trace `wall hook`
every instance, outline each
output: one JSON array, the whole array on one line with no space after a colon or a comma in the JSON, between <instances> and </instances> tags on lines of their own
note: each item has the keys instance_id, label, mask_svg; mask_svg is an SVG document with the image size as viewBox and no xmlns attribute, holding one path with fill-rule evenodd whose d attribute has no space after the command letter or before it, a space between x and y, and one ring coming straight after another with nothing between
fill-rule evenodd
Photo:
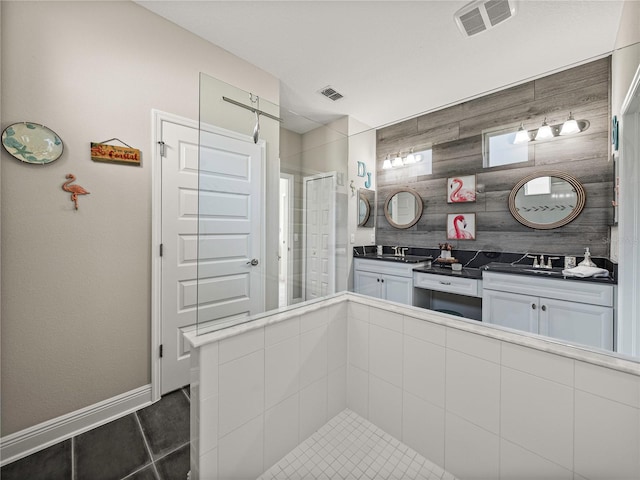
<instances>
[{"instance_id":1,"label":"wall hook","mask_svg":"<svg viewBox=\"0 0 640 480\"><path fill-rule=\"evenodd\" d=\"M355 187L354 182L355 181L351 180L349 185L351 189L352 195L352 197L355 196Z\"/></svg>"},{"instance_id":2,"label":"wall hook","mask_svg":"<svg viewBox=\"0 0 640 480\"><path fill-rule=\"evenodd\" d=\"M72 173L66 175L67 181L62 185L62 189L67 192L71 193L71 199L74 203L76 211L78 208L78 195L85 195L90 193L82 187L78 185L69 185L77 179Z\"/></svg>"}]
</instances>

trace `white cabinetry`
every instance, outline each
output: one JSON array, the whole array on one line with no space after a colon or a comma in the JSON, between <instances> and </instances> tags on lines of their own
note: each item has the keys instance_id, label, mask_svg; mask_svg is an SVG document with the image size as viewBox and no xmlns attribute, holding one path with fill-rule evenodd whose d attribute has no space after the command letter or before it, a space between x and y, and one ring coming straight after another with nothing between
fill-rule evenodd
<instances>
[{"instance_id":1,"label":"white cabinetry","mask_svg":"<svg viewBox=\"0 0 640 480\"><path fill-rule=\"evenodd\" d=\"M609 284L542 278L520 275L513 275L484 271L483 284L482 321L544 335L574 343L592 346L609 350L613 350L614 315L613 304L614 286Z\"/></svg>"},{"instance_id":2,"label":"white cabinetry","mask_svg":"<svg viewBox=\"0 0 640 480\"><path fill-rule=\"evenodd\" d=\"M354 291L361 294L405 304L412 305L413 301L413 269L424 265L424 263L409 263L390 261L363 259L356 258L354 261Z\"/></svg>"}]
</instances>

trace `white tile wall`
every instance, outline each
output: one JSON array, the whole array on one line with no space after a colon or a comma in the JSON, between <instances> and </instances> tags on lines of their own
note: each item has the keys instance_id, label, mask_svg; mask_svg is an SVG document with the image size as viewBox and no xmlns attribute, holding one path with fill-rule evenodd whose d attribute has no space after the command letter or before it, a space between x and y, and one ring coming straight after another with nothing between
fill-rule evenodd
<instances>
[{"instance_id":1,"label":"white tile wall","mask_svg":"<svg viewBox=\"0 0 640 480\"><path fill-rule=\"evenodd\" d=\"M500 411L500 365L453 350L448 349L446 353L446 406L447 410L481 427L494 433L499 433Z\"/></svg>"},{"instance_id":2,"label":"white tile wall","mask_svg":"<svg viewBox=\"0 0 640 480\"><path fill-rule=\"evenodd\" d=\"M549 461L521 447L503 439L500 444L500 479L526 480L532 478L539 480L573 480L573 472Z\"/></svg>"},{"instance_id":3,"label":"white tile wall","mask_svg":"<svg viewBox=\"0 0 640 480\"><path fill-rule=\"evenodd\" d=\"M568 469L573 469L574 404L573 399L574 392L572 388L521 372L502 367L501 422L501 434L503 438L539 454L543 457Z\"/></svg>"},{"instance_id":4,"label":"white tile wall","mask_svg":"<svg viewBox=\"0 0 640 480\"><path fill-rule=\"evenodd\" d=\"M221 435L225 435L260 414L264 412L264 394L265 384L264 361L264 351L262 350L221 365L219 369L219 420L218 427Z\"/></svg>"},{"instance_id":5,"label":"white tile wall","mask_svg":"<svg viewBox=\"0 0 640 480\"><path fill-rule=\"evenodd\" d=\"M369 372L373 375L378 377L398 387L402 388L403 366L403 334L372 324L369 327Z\"/></svg>"},{"instance_id":6,"label":"white tile wall","mask_svg":"<svg viewBox=\"0 0 640 480\"><path fill-rule=\"evenodd\" d=\"M203 479L257 477L297 442L301 442L346 406L458 477L467 478L515 479L550 478L583 480L640 478L640 377L545 351L513 343L512 337L489 338L455 321L393 305L393 311L384 309L381 302L366 304L358 297L345 296L343 301L319 309L316 303L309 314L278 315L278 322L192 350L192 430L197 437L192 441L193 471Z\"/></svg>"},{"instance_id":7,"label":"white tile wall","mask_svg":"<svg viewBox=\"0 0 640 480\"><path fill-rule=\"evenodd\" d=\"M398 387L376 377L370 374L369 383L369 420L373 423L381 428L385 431L398 439L402 438L402 390Z\"/></svg>"},{"instance_id":8,"label":"white tile wall","mask_svg":"<svg viewBox=\"0 0 640 480\"><path fill-rule=\"evenodd\" d=\"M445 421L445 469L457 477L467 480L483 480L499 478L499 436L481 428L451 413L447 413Z\"/></svg>"},{"instance_id":9,"label":"white tile wall","mask_svg":"<svg viewBox=\"0 0 640 480\"><path fill-rule=\"evenodd\" d=\"M575 439L575 471L591 480L600 479L640 479L640 424L638 418L638 409L588 393L576 389L575 396L575 416L576 420Z\"/></svg>"}]
</instances>

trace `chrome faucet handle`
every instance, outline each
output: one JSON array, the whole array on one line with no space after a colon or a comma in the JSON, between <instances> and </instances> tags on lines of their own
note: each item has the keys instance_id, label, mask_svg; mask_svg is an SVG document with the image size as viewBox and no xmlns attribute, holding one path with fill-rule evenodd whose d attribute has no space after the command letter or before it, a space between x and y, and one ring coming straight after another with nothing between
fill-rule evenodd
<instances>
[{"instance_id":1,"label":"chrome faucet handle","mask_svg":"<svg viewBox=\"0 0 640 480\"><path fill-rule=\"evenodd\" d=\"M528 258L533 258L533 266L534 268L538 268L539 266L539 262L537 256L533 255L535 256L528 256Z\"/></svg>"}]
</instances>

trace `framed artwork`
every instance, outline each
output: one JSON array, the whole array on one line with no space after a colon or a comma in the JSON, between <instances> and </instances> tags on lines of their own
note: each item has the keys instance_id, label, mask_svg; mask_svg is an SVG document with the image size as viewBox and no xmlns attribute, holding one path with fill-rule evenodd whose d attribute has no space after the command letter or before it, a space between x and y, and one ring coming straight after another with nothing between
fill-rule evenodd
<instances>
[{"instance_id":1,"label":"framed artwork","mask_svg":"<svg viewBox=\"0 0 640 480\"><path fill-rule=\"evenodd\" d=\"M452 240L475 240L476 234L476 217L475 213L454 214L447 214L447 239Z\"/></svg>"},{"instance_id":2,"label":"framed artwork","mask_svg":"<svg viewBox=\"0 0 640 480\"><path fill-rule=\"evenodd\" d=\"M476 202L476 175L465 175L467 176L450 177L447 181L447 202L450 203Z\"/></svg>"}]
</instances>

